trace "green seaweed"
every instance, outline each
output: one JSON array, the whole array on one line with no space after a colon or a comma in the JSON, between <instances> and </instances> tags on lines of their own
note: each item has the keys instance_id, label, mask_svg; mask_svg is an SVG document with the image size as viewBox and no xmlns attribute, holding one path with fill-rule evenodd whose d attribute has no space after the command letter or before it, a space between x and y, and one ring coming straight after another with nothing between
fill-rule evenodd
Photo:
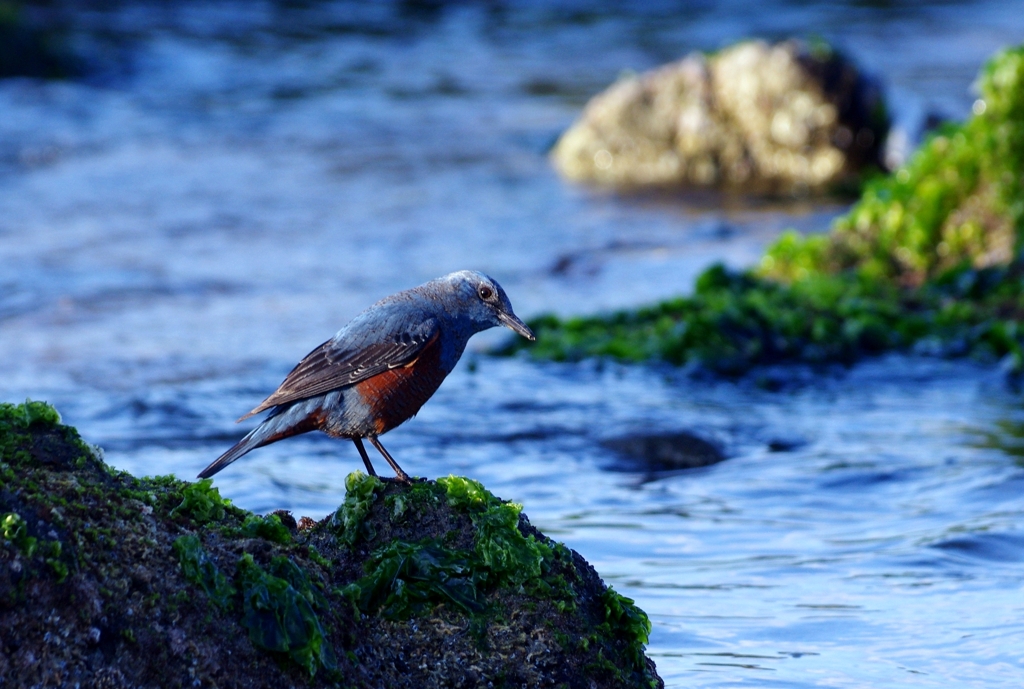
<instances>
[{"instance_id":1,"label":"green seaweed","mask_svg":"<svg viewBox=\"0 0 1024 689\"><path fill-rule=\"evenodd\" d=\"M478 614L484 610L488 593L500 588L526 589L539 597L555 599L561 610L572 608L571 589L563 577L554 574L554 565L566 563L551 547L532 536L526 536L518 529L522 506L497 499L478 482L464 477L450 476L436 481L453 508L469 515L474 528L474 547L472 551L449 547L440 539L425 539L415 542L394 541L374 551L364 566L366 575L346 587L345 592L363 612L380 614L388 619L403 619L428 612L441 603L451 604L467 613ZM425 483L419 492L433 496L436 490Z\"/></svg>"},{"instance_id":2,"label":"green seaweed","mask_svg":"<svg viewBox=\"0 0 1024 689\"><path fill-rule=\"evenodd\" d=\"M974 106L974 115L963 124L944 126L924 144L904 167L871 183L850 212L836 220L830 234L803 238L791 232L779 239L761 261L760 274L788 282L812 275L854 270L871 279L918 286L948 270L964 266L979 268L1008 263L1017 253L1024 226L1024 45L998 53L983 69L979 79L980 98Z\"/></svg>"},{"instance_id":3,"label":"green seaweed","mask_svg":"<svg viewBox=\"0 0 1024 689\"><path fill-rule=\"evenodd\" d=\"M528 323L538 336L535 344L511 341L496 353L508 355L527 348L533 357L566 362L595 357L699 366L723 374L741 374L755 366L785 362L848 363L885 351L915 348L945 355L970 354L985 358L1009 357L1011 370L1024 370L1024 331L1016 325L1024 314L1024 113L1024 46L1000 52L982 69L975 115L962 125L946 127L924 144L903 169L871 183L851 212L836 220L830 233L805 237L786 232L768 251L756 270L739 273L714 265L698 278L693 296L670 299L651 306L603 315L565 319L545 315Z\"/></svg>"},{"instance_id":4,"label":"green seaweed","mask_svg":"<svg viewBox=\"0 0 1024 689\"><path fill-rule=\"evenodd\" d=\"M204 550L198 536L191 534L187 534L178 538L173 542L172 547L178 557L182 572L189 581L200 586L211 600L222 609L231 609L233 598L237 592L235 588Z\"/></svg>"},{"instance_id":5,"label":"green seaweed","mask_svg":"<svg viewBox=\"0 0 1024 689\"><path fill-rule=\"evenodd\" d=\"M307 545L306 549L309 559L324 569L330 569L331 565L331 562L321 554L317 548L311 545Z\"/></svg>"},{"instance_id":6,"label":"green seaweed","mask_svg":"<svg viewBox=\"0 0 1024 689\"><path fill-rule=\"evenodd\" d=\"M339 537L342 542L350 546L354 545L360 537L362 531L365 518L369 513L375 498L375 491L382 488L384 484L376 477L368 475L360 471L349 473L345 480L346 494L344 502L334 514L331 521L339 531Z\"/></svg>"},{"instance_id":7,"label":"green seaweed","mask_svg":"<svg viewBox=\"0 0 1024 689\"><path fill-rule=\"evenodd\" d=\"M52 406L44 402L27 400L22 404L0 403L0 461L16 465L22 465L31 461L31 455L27 448L31 446L31 439L27 434L30 428L54 427L60 423L60 416ZM11 477L0 476L6 483ZM9 473L9 468L4 474Z\"/></svg>"},{"instance_id":8,"label":"green seaweed","mask_svg":"<svg viewBox=\"0 0 1024 689\"><path fill-rule=\"evenodd\" d=\"M365 567L367 575L344 588L344 592L362 612L380 615L388 619L404 619L431 611L439 604L450 603L467 613L477 613L483 611L482 596L479 590L482 572L475 567L474 559L470 553L448 548L435 539L425 539L417 543L395 541L375 551L367 561Z\"/></svg>"},{"instance_id":9,"label":"green seaweed","mask_svg":"<svg viewBox=\"0 0 1024 689\"><path fill-rule=\"evenodd\" d=\"M632 599L622 596L609 586L600 597L604 610L604 621L599 625L598 632L602 632L609 637L622 639L627 645L627 656L636 670L641 671L646 667L645 645L648 641L652 627L649 619L645 612L637 607Z\"/></svg>"},{"instance_id":10,"label":"green seaweed","mask_svg":"<svg viewBox=\"0 0 1024 689\"><path fill-rule=\"evenodd\" d=\"M529 323L538 335L538 345L530 350L534 356L569 362L595 356L631 361L661 360L678 365L699 365L723 374L741 373L756 365L796 360L812 363L854 360L865 355L908 344L924 332L927 324L903 303L896 289L847 276L809 279L789 287L748 274L734 273L717 264L699 276L694 296L674 299L634 311L562 321L548 316Z\"/></svg>"},{"instance_id":11,"label":"green seaweed","mask_svg":"<svg viewBox=\"0 0 1024 689\"><path fill-rule=\"evenodd\" d=\"M317 587L310 580L308 574L289 557L278 556L271 559L270 570L271 574L286 581L311 605L316 609L325 609L328 605L327 600Z\"/></svg>"},{"instance_id":12,"label":"green seaweed","mask_svg":"<svg viewBox=\"0 0 1024 689\"><path fill-rule=\"evenodd\" d=\"M438 483L425 481L416 481L408 486L407 490L399 493L391 493L385 496L384 501L385 508L389 511L395 520L410 518L414 515L436 508L439 500L445 499L446 491Z\"/></svg>"},{"instance_id":13,"label":"green seaweed","mask_svg":"<svg viewBox=\"0 0 1024 689\"><path fill-rule=\"evenodd\" d=\"M291 533L283 523L278 515L272 514L263 516L252 514L246 517L241 528L242 533L247 536L260 538L281 544L288 544L292 542Z\"/></svg>"},{"instance_id":14,"label":"green seaweed","mask_svg":"<svg viewBox=\"0 0 1024 689\"><path fill-rule=\"evenodd\" d=\"M0 517L0 536L3 540L11 543L23 556L31 558L36 551L38 542L36 538L29 535L26 522L19 514L11 512Z\"/></svg>"},{"instance_id":15,"label":"green seaweed","mask_svg":"<svg viewBox=\"0 0 1024 689\"><path fill-rule=\"evenodd\" d=\"M61 423L61 416L54 407L46 402L27 400L22 404L0 403L0 422L22 429L26 429L35 424L46 426L55 426Z\"/></svg>"},{"instance_id":16,"label":"green seaweed","mask_svg":"<svg viewBox=\"0 0 1024 689\"><path fill-rule=\"evenodd\" d=\"M1012 369L1020 369L1023 333L1015 324L1024 313L1023 265L977 270L968 268L948 273L916 290L905 290L891 284L875 282L859 274L814 275L787 285L715 265L700 276L694 296L675 299L635 311L561 321L547 317L530 322L542 344L529 352L535 357L571 362L589 357L606 357L635 362L654 360L680 365L695 365L725 375L739 375L758 365L793 362L812 364L849 363L886 351L915 348L944 355L973 354L982 358L1010 357Z\"/></svg>"},{"instance_id":17,"label":"green seaweed","mask_svg":"<svg viewBox=\"0 0 1024 689\"><path fill-rule=\"evenodd\" d=\"M231 507L231 501L221 497L218 489L212 485L212 479L202 479L194 483L186 484L182 491L182 499L179 505L170 511L171 518L179 516L190 518L196 525L202 525L223 520L226 514L226 508Z\"/></svg>"},{"instance_id":18,"label":"green seaweed","mask_svg":"<svg viewBox=\"0 0 1024 689\"><path fill-rule=\"evenodd\" d=\"M42 551L44 562L53 572L57 578L57 583L63 583L66 579L69 573L68 567L62 558L63 548L62 543L57 540L51 541L47 540L42 542L40 550Z\"/></svg>"},{"instance_id":19,"label":"green seaweed","mask_svg":"<svg viewBox=\"0 0 1024 689\"><path fill-rule=\"evenodd\" d=\"M445 488L450 506L470 513L476 534L475 552L482 570L497 584L519 586L528 580L541 577L543 562L553 557L551 546L536 540L533 536L524 536L518 527L522 506L516 503L502 501L492 494L478 482L464 477L450 476L438 479L437 484Z\"/></svg>"},{"instance_id":20,"label":"green seaweed","mask_svg":"<svg viewBox=\"0 0 1024 689\"><path fill-rule=\"evenodd\" d=\"M467 512L475 512L484 510L503 503L477 481L464 477L450 475L439 479L435 482L444 489L449 505L457 509Z\"/></svg>"},{"instance_id":21,"label":"green seaweed","mask_svg":"<svg viewBox=\"0 0 1024 689\"><path fill-rule=\"evenodd\" d=\"M277 562L272 567L275 573L269 573L255 563L250 553L246 553L240 558L238 566L243 602L243 622L249 632L250 639L256 646L275 652L286 654L313 677L321 666L329 671L337 668L336 659L313 607L316 600L304 575L296 582L295 570Z\"/></svg>"}]
</instances>

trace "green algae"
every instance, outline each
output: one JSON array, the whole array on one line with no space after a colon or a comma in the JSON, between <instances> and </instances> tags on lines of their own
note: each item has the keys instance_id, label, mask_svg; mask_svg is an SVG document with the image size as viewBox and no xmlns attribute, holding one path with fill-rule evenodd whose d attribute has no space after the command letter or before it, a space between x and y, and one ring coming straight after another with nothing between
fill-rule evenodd
<instances>
[{"instance_id":1,"label":"green algae","mask_svg":"<svg viewBox=\"0 0 1024 689\"><path fill-rule=\"evenodd\" d=\"M400 620L430 612L443 603L451 604L467 613L473 614L481 612L484 607L480 590L480 573L474 569L472 555L466 552L450 549L436 539L425 539L415 543L398 541L390 543L372 554L365 565L366 575L345 588L344 592L358 607L361 612L380 615L388 619Z\"/></svg>"},{"instance_id":2,"label":"green algae","mask_svg":"<svg viewBox=\"0 0 1024 689\"><path fill-rule=\"evenodd\" d=\"M1024 313L1024 266L1016 265L978 270L967 268L953 272L912 291L855 274L813 275L787 285L715 265L699 277L695 294L633 311L564 320L544 316L528 323L541 343L529 350L533 357L561 361L576 361L590 357L606 357L626 361L662 361L677 365L693 365L725 375L739 375L758 365L799 362L808 364L849 363L887 351L911 349L944 355L972 354L982 359L1010 358L1011 370L1021 370L1024 333L1017 324ZM513 342L502 353L510 353L523 347Z\"/></svg>"},{"instance_id":3,"label":"green algae","mask_svg":"<svg viewBox=\"0 0 1024 689\"><path fill-rule=\"evenodd\" d=\"M56 576L56 580L58 584L63 583L66 579L69 573L69 569L63 558L63 544L58 540L44 540L41 544L40 550L43 556L44 562L52 571Z\"/></svg>"},{"instance_id":4,"label":"green algae","mask_svg":"<svg viewBox=\"0 0 1024 689\"><path fill-rule=\"evenodd\" d=\"M437 484L444 488L450 505L469 514L476 532L475 554L481 570L498 585L519 586L542 575L542 563L553 556L551 547L538 541L532 536L526 537L517 529L522 506L516 503L502 501L485 489L479 482L462 477L450 476L438 479Z\"/></svg>"},{"instance_id":5,"label":"green algae","mask_svg":"<svg viewBox=\"0 0 1024 689\"><path fill-rule=\"evenodd\" d=\"M324 557L317 549L317 548L311 545L306 545L306 553L310 560L325 570L329 570L331 567L331 561Z\"/></svg>"},{"instance_id":6,"label":"green algae","mask_svg":"<svg viewBox=\"0 0 1024 689\"><path fill-rule=\"evenodd\" d=\"M623 639L627 646L627 656L635 668L644 668L646 660L644 652L651 630L651 623L646 613L636 606L634 601L616 592L612 587L608 587L602 595L601 600L604 610L604 620L598 628L598 632L608 637Z\"/></svg>"},{"instance_id":7,"label":"green algae","mask_svg":"<svg viewBox=\"0 0 1024 689\"><path fill-rule=\"evenodd\" d=\"M293 539L289 530L282 522L279 516L275 514L265 515L257 515L253 514L246 516L241 528L241 533L247 536L259 538L285 545L291 543Z\"/></svg>"},{"instance_id":8,"label":"green algae","mask_svg":"<svg viewBox=\"0 0 1024 689\"><path fill-rule=\"evenodd\" d=\"M424 608L425 604L449 600L469 612L479 612L484 588L521 587L527 582L544 574L543 563L553 558L552 548L531 535L526 537L518 528L522 505L500 500L476 481L462 477L450 476L439 480L434 484L414 484L410 491L412 501L436 498L440 487L451 507L469 515L475 535L473 551L450 548L438 539L427 539L414 543L396 541L374 552L366 565L367 575L350 586L349 595L360 602L361 609L373 611L384 605L388 616L402 617ZM549 584L544 590L555 591L560 589ZM358 490L362 484L353 480L354 487Z\"/></svg>"},{"instance_id":9,"label":"green algae","mask_svg":"<svg viewBox=\"0 0 1024 689\"><path fill-rule=\"evenodd\" d=\"M186 534L176 539L172 545L174 551L177 555L183 573L188 580L200 586L212 602L222 609L230 609L233 603L233 599L236 593L236 589L202 547L200 539L195 534Z\"/></svg>"},{"instance_id":10,"label":"green algae","mask_svg":"<svg viewBox=\"0 0 1024 689\"><path fill-rule=\"evenodd\" d=\"M231 506L231 501L220 496L219 489L213 486L213 480L206 478L193 483L186 484L182 490L182 500L170 513L171 517L181 516L189 518L197 525L203 525L223 520L227 513L227 508Z\"/></svg>"},{"instance_id":11,"label":"green algae","mask_svg":"<svg viewBox=\"0 0 1024 689\"><path fill-rule=\"evenodd\" d=\"M533 357L566 362L601 356L626 361L656 361L695 366L728 375L741 374L756 366L787 362L848 363L886 351L912 349L944 355L970 354L986 359L1008 357L1010 371L1024 371L1024 331L1018 324L1024 314L1024 259L1020 258L1024 231L1024 46L1000 52L982 70L974 116L961 125L946 127L926 142L905 167L868 185L860 201L825 234L806 237L787 232L769 249L756 270L739 273L714 265L698 278L693 296L671 299L646 307L602 315L564 319L546 315L528 322L537 335L537 343L510 341L498 354L510 354L527 348Z\"/></svg>"},{"instance_id":12,"label":"green algae","mask_svg":"<svg viewBox=\"0 0 1024 689\"><path fill-rule=\"evenodd\" d=\"M255 563L251 555L246 552L239 561L238 566L243 606L243 622L248 630L251 641L257 646L267 650L287 655L313 677L321 667L331 671L337 668L337 661L314 609L314 604L321 605L322 597L315 596L306 575L293 563L283 558L275 558L268 572Z\"/></svg>"},{"instance_id":13,"label":"green algae","mask_svg":"<svg viewBox=\"0 0 1024 689\"><path fill-rule=\"evenodd\" d=\"M451 475L440 478L436 481L437 485L443 488L449 504L453 507L466 512L480 512L499 505L504 504L477 481L463 477Z\"/></svg>"},{"instance_id":14,"label":"green algae","mask_svg":"<svg viewBox=\"0 0 1024 689\"><path fill-rule=\"evenodd\" d=\"M36 538L29 535L25 521L18 513L8 513L0 517L0 536L3 540L12 544L23 556L31 558L35 553L38 542Z\"/></svg>"},{"instance_id":15,"label":"green algae","mask_svg":"<svg viewBox=\"0 0 1024 689\"><path fill-rule=\"evenodd\" d=\"M31 456L27 448L29 437L26 432L32 427L52 427L60 423L60 416L53 407L43 402L27 400L24 404L0 403L0 461L15 465L31 460Z\"/></svg>"},{"instance_id":16,"label":"green algae","mask_svg":"<svg viewBox=\"0 0 1024 689\"><path fill-rule=\"evenodd\" d=\"M981 268L1008 263L1016 256L1024 225L1024 45L998 53L982 70L978 86L982 98L975 103L974 115L963 124L944 126L919 149L904 167L871 183L849 213L836 220L830 234L804 238L790 232L769 249L759 266L761 275L789 282L814 274L833 274L851 269L873 280L883 280L916 287L948 270L966 266Z\"/></svg>"},{"instance_id":17,"label":"green algae","mask_svg":"<svg viewBox=\"0 0 1024 689\"><path fill-rule=\"evenodd\" d=\"M18 405L7 403L0 403L0 422L26 429L34 424L40 424L44 426L55 426L61 422L61 417L54 407L44 402L28 400L23 404Z\"/></svg>"},{"instance_id":18,"label":"green algae","mask_svg":"<svg viewBox=\"0 0 1024 689\"><path fill-rule=\"evenodd\" d=\"M520 586L526 581L541 575L541 561L552 553L550 547L522 534L517 528L521 506L499 500L478 482L462 477L449 476L438 480L435 484L419 483L411 485L408 500L392 501L392 511L404 516L408 505L432 501L443 495L451 507L469 515L475 531L474 551L452 548L439 539L426 538L417 542L394 541L375 551L365 564L366 575L346 588L346 594L355 601L363 612L381 612L386 618L403 619L448 602L469 613L481 613L486 589L504 586ZM362 505L372 501L359 491L367 484L360 476L348 482Z\"/></svg>"},{"instance_id":19,"label":"green algae","mask_svg":"<svg viewBox=\"0 0 1024 689\"><path fill-rule=\"evenodd\" d=\"M519 587L533 580L541 578L545 572L544 564L551 561L553 557L552 549L545 543L538 541L533 535L525 536L517 529L521 506L513 503L504 503L491 506L481 512L472 514L473 525L477 531L475 553L482 567L494 585Z\"/></svg>"},{"instance_id":20,"label":"green algae","mask_svg":"<svg viewBox=\"0 0 1024 689\"><path fill-rule=\"evenodd\" d=\"M365 576L346 587L346 593L363 612L379 613L390 619L404 619L430 610L442 603L449 603L468 613L481 613L486 590L503 586L520 586L528 580L542 576L541 562L551 555L551 548L517 530L521 506L499 500L478 482L462 477L449 476L434 483L413 483L405 495L388 495L383 502L396 519L443 499L453 508L469 515L475 531L475 546L473 551L449 547L442 539L426 538L416 542L394 541L374 551L365 565ZM383 483L367 479L361 472L354 472L346 483L350 487L345 504L350 507L342 512L343 534L356 533L361 527L359 516L365 517L374 501L372 490L383 489ZM557 590L549 585L547 591Z\"/></svg>"},{"instance_id":21,"label":"green algae","mask_svg":"<svg viewBox=\"0 0 1024 689\"><path fill-rule=\"evenodd\" d=\"M539 343L529 349L532 356L559 361L574 361L597 356L635 362L657 360L679 365L698 365L722 374L741 374L753 366L788 361L819 363L832 361L851 362L860 357L911 343L928 331L928 320L894 288L851 277L809 279L787 287L750 274L736 273L716 264L699 276L694 294L633 311L622 311L604 316L582 317L563 320L548 316L530 322Z\"/></svg>"},{"instance_id":22,"label":"green algae","mask_svg":"<svg viewBox=\"0 0 1024 689\"><path fill-rule=\"evenodd\" d=\"M415 541L393 540L374 549L364 564L364 575L342 589L362 614L397 620L428 617L447 607L470 617L468 629L484 643L489 628L511 612L501 601L507 595L527 597L517 605L534 608L539 600L561 614L577 613L577 588L584 583L567 547L522 531L521 505L500 500L476 480L450 475L434 482L409 485L404 500L383 499L384 509L400 517L417 511L417 505L428 505L442 499L458 514L470 519L471 547L455 547L445 538L425 538ZM624 683L657 686L657 680L648 669L644 650L650 631L650 620L632 601L606 588L598 598L599 609L593 633L582 635L561 634L562 647L591 656L592 669ZM346 483L358 491L366 489L361 475ZM373 505L374 499L364 492L358 492L358 504ZM374 484L375 491L385 490L384 484Z\"/></svg>"},{"instance_id":23,"label":"green algae","mask_svg":"<svg viewBox=\"0 0 1024 689\"><path fill-rule=\"evenodd\" d=\"M360 471L349 473L345 480L346 494L344 502L334 514L332 520L338 529L340 540L351 547L360 537L364 521L372 506L375 496L375 492L384 485L377 477L368 475Z\"/></svg>"}]
</instances>

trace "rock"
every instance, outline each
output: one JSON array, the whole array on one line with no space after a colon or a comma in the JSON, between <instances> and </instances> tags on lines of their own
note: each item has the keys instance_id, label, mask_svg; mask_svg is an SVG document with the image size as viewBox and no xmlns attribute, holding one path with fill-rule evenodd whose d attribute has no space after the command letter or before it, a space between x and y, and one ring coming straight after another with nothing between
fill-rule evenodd
<instances>
[{"instance_id":1,"label":"rock","mask_svg":"<svg viewBox=\"0 0 1024 689\"><path fill-rule=\"evenodd\" d=\"M53 21L32 21L22 4L8 0L0 0L0 78L17 77L27 77L49 79L61 79L80 75L84 71L80 59L68 49L63 32Z\"/></svg>"},{"instance_id":2,"label":"rock","mask_svg":"<svg viewBox=\"0 0 1024 689\"><path fill-rule=\"evenodd\" d=\"M745 41L713 55L695 54L642 75L623 79L589 101L580 119L561 136L552 153L554 164L568 179L620 187L661 186L725 187L755 192L781 192L826 191L856 179L865 166L878 165L888 124L878 89L871 85L850 62L831 49L811 49L796 40L770 45L762 41Z\"/></svg>"},{"instance_id":3,"label":"rock","mask_svg":"<svg viewBox=\"0 0 1024 689\"><path fill-rule=\"evenodd\" d=\"M719 446L694 434L685 431L669 434L647 435L636 435L605 440L601 444L630 460L627 466L630 470L639 470L651 472L698 468L718 463L727 457Z\"/></svg>"},{"instance_id":4,"label":"rock","mask_svg":"<svg viewBox=\"0 0 1024 689\"><path fill-rule=\"evenodd\" d=\"M650 625L643 611L605 585L583 557L537 532L517 505L499 500L474 481L456 477L410 484L386 483L358 472L349 475L344 505L320 522L283 513L259 516L234 507L207 480L192 484L169 477L139 479L109 468L47 404L32 402L21 405L0 404L0 680L0 686L221 687L417 687L542 686L591 687L664 686L643 651Z\"/></svg>"},{"instance_id":5,"label":"rock","mask_svg":"<svg viewBox=\"0 0 1024 689\"><path fill-rule=\"evenodd\" d=\"M807 440L802 437L793 435L779 435L768 438L766 445L770 452L790 452L794 450L799 449L807 445Z\"/></svg>"}]
</instances>

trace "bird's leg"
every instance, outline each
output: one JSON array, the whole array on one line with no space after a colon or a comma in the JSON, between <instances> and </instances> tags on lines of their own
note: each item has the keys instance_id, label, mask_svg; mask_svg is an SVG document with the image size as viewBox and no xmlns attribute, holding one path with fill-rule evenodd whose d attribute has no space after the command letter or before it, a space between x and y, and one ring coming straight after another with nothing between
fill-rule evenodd
<instances>
[{"instance_id":1,"label":"bird's leg","mask_svg":"<svg viewBox=\"0 0 1024 689\"><path fill-rule=\"evenodd\" d=\"M411 479L401 468L380 442L376 436L368 436L368 439L381 454L390 465L395 472L398 480L404 483L410 483Z\"/></svg>"},{"instance_id":2,"label":"bird's leg","mask_svg":"<svg viewBox=\"0 0 1024 689\"><path fill-rule=\"evenodd\" d=\"M370 476L376 477L377 475L371 463L362 441L360 437L353 437L352 439L359 453Z\"/></svg>"}]
</instances>

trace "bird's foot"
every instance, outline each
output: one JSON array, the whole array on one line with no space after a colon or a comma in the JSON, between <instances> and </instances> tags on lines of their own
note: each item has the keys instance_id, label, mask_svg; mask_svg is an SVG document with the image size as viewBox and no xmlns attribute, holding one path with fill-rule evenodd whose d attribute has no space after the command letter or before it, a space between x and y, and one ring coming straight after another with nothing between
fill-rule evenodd
<instances>
[{"instance_id":1,"label":"bird's foot","mask_svg":"<svg viewBox=\"0 0 1024 689\"><path fill-rule=\"evenodd\" d=\"M425 481L426 479L415 477L411 477L403 472L402 474L397 475L394 477L378 477L381 481L389 483L396 483L408 485L411 485L412 483Z\"/></svg>"}]
</instances>

